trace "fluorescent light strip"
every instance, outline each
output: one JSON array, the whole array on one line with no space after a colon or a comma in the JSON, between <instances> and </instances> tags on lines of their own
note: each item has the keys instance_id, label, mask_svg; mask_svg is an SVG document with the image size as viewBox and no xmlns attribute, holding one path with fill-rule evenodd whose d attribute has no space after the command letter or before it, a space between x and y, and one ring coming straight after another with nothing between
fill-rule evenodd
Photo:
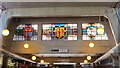
<instances>
[{"instance_id":1,"label":"fluorescent light strip","mask_svg":"<svg viewBox=\"0 0 120 68\"><path fill-rule=\"evenodd\" d=\"M89 54L35 54L35 56L42 57L40 56L49 57L70 57L68 56L75 57L83 57ZM97 54L90 54L91 56L95 56Z\"/></svg>"},{"instance_id":2,"label":"fluorescent light strip","mask_svg":"<svg viewBox=\"0 0 120 68\"><path fill-rule=\"evenodd\" d=\"M54 63L52 64L59 65L76 65L76 63Z\"/></svg>"},{"instance_id":3,"label":"fluorescent light strip","mask_svg":"<svg viewBox=\"0 0 120 68\"><path fill-rule=\"evenodd\" d=\"M49 63L37 63L40 64L51 64Z\"/></svg>"},{"instance_id":4,"label":"fluorescent light strip","mask_svg":"<svg viewBox=\"0 0 120 68\"><path fill-rule=\"evenodd\" d=\"M80 65L89 64L93 64L91 63L80 63Z\"/></svg>"}]
</instances>

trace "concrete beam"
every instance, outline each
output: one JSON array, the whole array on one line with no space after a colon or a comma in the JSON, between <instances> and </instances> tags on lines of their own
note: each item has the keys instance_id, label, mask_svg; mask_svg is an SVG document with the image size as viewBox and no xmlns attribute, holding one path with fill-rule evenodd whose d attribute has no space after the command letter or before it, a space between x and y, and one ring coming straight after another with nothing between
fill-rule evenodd
<instances>
[{"instance_id":1,"label":"concrete beam","mask_svg":"<svg viewBox=\"0 0 120 68\"><path fill-rule=\"evenodd\" d=\"M0 0L3 2L118 2L118 0Z\"/></svg>"},{"instance_id":2,"label":"concrete beam","mask_svg":"<svg viewBox=\"0 0 120 68\"><path fill-rule=\"evenodd\" d=\"M13 16L17 16L17 17L21 16L24 17L29 16L30 18L30 16L34 17L35 15L35 17L40 16L38 17L42 16L40 17L45 16L45 17L48 16L97 16L101 15L101 16L105 15L105 13L107 9L111 9L112 8L100 7L42 7L38 8L23 8L11 9L8 11L13 13ZM34 10L36 11L33 11Z\"/></svg>"},{"instance_id":3,"label":"concrete beam","mask_svg":"<svg viewBox=\"0 0 120 68\"><path fill-rule=\"evenodd\" d=\"M80 63L84 63L84 60L87 58L85 57L39 57L35 60L38 62L40 62L40 60L44 60L44 61L49 63L62 62L73 62L77 63L75 62ZM98 58L94 57L90 60L89 59L89 63L93 62L93 61ZM30 56L30 58L31 58L31 57Z\"/></svg>"}]
</instances>

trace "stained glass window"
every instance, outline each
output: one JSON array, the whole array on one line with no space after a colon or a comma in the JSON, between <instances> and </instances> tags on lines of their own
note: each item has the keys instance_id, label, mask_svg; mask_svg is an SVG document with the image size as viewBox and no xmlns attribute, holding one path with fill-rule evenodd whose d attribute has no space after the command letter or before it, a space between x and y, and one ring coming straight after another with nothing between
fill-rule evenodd
<instances>
[{"instance_id":1,"label":"stained glass window","mask_svg":"<svg viewBox=\"0 0 120 68\"><path fill-rule=\"evenodd\" d=\"M13 40L16 41L22 41L27 40L28 41L33 40L37 40L38 30L38 25L36 24L22 24L18 26L15 31Z\"/></svg>"},{"instance_id":2,"label":"stained glass window","mask_svg":"<svg viewBox=\"0 0 120 68\"><path fill-rule=\"evenodd\" d=\"M77 40L77 24L43 24L42 27L42 40Z\"/></svg>"},{"instance_id":3,"label":"stained glass window","mask_svg":"<svg viewBox=\"0 0 120 68\"><path fill-rule=\"evenodd\" d=\"M99 23L83 23L82 26L82 40L108 40L107 33L106 33L103 25Z\"/></svg>"}]
</instances>

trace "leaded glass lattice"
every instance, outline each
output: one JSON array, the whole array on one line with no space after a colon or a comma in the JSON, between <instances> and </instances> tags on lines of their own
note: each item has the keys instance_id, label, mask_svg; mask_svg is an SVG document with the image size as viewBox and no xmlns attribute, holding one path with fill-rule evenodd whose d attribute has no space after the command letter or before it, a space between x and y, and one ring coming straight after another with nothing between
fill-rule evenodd
<instances>
[{"instance_id":1,"label":"leaded glass lattice","mask_svg":"<svg viewBox=\"0 0 120 68\"><path fill-rule=\"evenodd\" d=\"M42 40L77 40L77 24L43 24L42 27Z\"/></svg>"},{"instance_id":2,"label":"leaded glass lattice","mask_svg":"<svg viewBox=\"0 0 120 68\"><path fill-rule=\"evenodd\" d=\"M105 30L104 27L105 26L99 23L83 23L82 26L82 40L108 40L107 34L104 30L103 34L100 34L96 31L99 29Z\"/></svg>"},{"instance_id":3,"label":"leaded glass lattice","mask_svg":"<svg viewBox=\"0 0 120 68\"><path fill-rule=\"evenodd\" d=\"M38 25L36 24L22 24L18 26L15 31L13 40L16 41L22 41L27 40L28 41L33 40L37 40L38 30Z\"/></svg>"}]
</instances>

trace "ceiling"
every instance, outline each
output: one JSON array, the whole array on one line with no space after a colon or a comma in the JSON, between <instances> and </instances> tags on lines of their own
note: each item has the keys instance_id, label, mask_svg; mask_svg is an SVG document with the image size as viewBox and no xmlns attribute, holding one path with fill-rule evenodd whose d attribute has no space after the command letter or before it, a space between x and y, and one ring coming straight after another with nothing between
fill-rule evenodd
<instances>
[{"instance_id":1,"label":"ceiling","mask_svg":"<svg viewBox=\"0 0 120 68\"><path fill-rule=\"evenodd\" d=\"M3 2L118 2L120 0L0 0Z\"/></svg>"},{"instance_id":2,"label":"ceiling","mask_svg":"<svg viewBox=\"0 0 120 68\"><path fill-rule=\"evenodd\" d=\"M46 7L115 7L117 3L118 2L2 2L2 4L4 7L5 8L33 8Z\"/></svg>"}]
</instances>

